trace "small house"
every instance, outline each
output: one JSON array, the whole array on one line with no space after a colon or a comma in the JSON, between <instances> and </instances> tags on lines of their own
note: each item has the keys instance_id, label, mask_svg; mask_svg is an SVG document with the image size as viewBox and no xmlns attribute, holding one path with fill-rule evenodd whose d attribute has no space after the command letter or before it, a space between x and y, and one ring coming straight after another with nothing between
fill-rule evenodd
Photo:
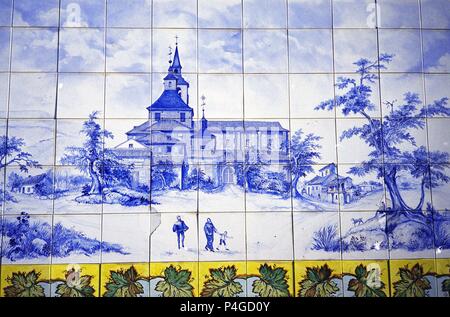
<instances>
[{"instance_id":1,"label":"small house","mask_svg":"<svg viewBox=\"0 0 450 317\"><path fill-rule=\"evenodd\" d=\"M24 179L20 187L20 193L31 195L35 193L36 187L39 184L45 179L46 175L46 173L34 176L29 175L28 177Z\"/></svg>"}]
</instances>

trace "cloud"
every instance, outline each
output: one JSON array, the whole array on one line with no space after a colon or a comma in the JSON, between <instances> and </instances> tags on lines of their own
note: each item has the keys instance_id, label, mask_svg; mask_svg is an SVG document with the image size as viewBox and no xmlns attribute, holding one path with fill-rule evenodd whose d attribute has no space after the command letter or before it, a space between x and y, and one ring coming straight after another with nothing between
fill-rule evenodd
<instances>
[{"instance_id":1,"label":"cloud","mask_svg":"<svg viewBox=\"0 0 450 317\"><path fill-rule=\"evenodd\" d=\"M229 0L225 1L221 0L198 0L198 19L199 27L203 28L206 27L240 28L242 23L242 9L241 0Z\"/></svg>"},{"instance_id":2,"label":"cloud","mask_svg":"<svg viewBox=\"0 0 450 317\"><path fill-rule=\"evenodd\" d=\"M371 60L376 59L378 54L377 49L377 43L376 32L375 30L363 29L358 30L335 30L334 33L335 59L335 68L337 72L354 72L356 66L352 64L361 58L367 58Z\"/></svg>"},{"instance_id":3,"label":"cloud","mask_svg":"<svg viewBox=\"0 0 450 317\"><path fill-rule=\"evenodd\" d=\"M155 27L186 27L195 28L197 25L197 0L186 0L182 2L175 0L154 0L153 5L154 15L153 13Z\"/></svg>"},{"instance_id":4,"label":"cloud","mask_svg":"<svg viewBox=\"0 0 450 317\"><path fill-rule=\"evenodd\" d=\"M59 82L58 93L57 116L59 118L87 118L92 111L100 111L100 116L104 115L104 74L77 74L67 73L59 75L58 84Z\"/></svg>"},{"instance_id":5,"label":"cloud","mask_svg":"<svg viewBox=\"0 0 450 317\"><path fill-rule=\"evenodd\" d=\"M287 9L285 0L243 0L244 16L244 27L255 28L281 28L286 27L287 17Z\"/></svg>"},{"instance_id":6,"label":"cloud","mask_svg":"<svg viewBox=\"0 0 450 317\"><path fill-rule=\"evenodd\" d=\"M290 54L289 59L291 72L332 72L332 38L330 30L293 30L289 32Z\"/></svg>"},{"instance_id":7,"label":"cloud","mask_svg":"<svg viewBox=\"0 0 450 317\"><path fill-rule=\"evenodd\" d=\"M151 43L150 45L151 34L150 30L111 30L108 32L107 45L107 71L134 72L151 72Z\"/></svg>"},{"instance_id":8,"label":"cloud","mask_svg":"<svg viewBox=\"0 0 450 317\"><path fill-rule=\"evenodd\" d=\"M14 26L58 26L59 12L59 1L57 0L44 1L26 0L20 1L14 1Z\"/></svg>"},{"instance_id":9,"label":"cloud","mask_svg":"<svg viewBox=\"0 0 450 317\"><path fill-rule=\"evenodd\" d=\"M16 29L13 34L13 54L12 67L14 71L56 71L57 46L57 32L53 29Z\"/></svg>"},{"instance_id":10,"label":"cloud","mask_svg":"<svg viewBox=\"0 0 450 317\"><path fill-rule=\"evenodd\" d=\"M108 8L107 10L108 14L107 19L108 26L113 27L151 27L152 23L151 10L151 0L129 0L125 1L121 0L108 0L107 3Z\"/></svg>"},{"instance_id":11,"label":"cloud","mask_svg":"<svg viewBox=\"0 0 450 317\"><path fill-rule=\"evenodd\" d=\"M331 0L290 0L288 3L289 23L289 27L314 27L331 28Z\"/></svg>"},{"instance_id":12,"label":"cloud","mask_svg":"<svg viewBox=\"0 0 450 317\"><path fill-rule=\"evenodd\" d=\"M433 72L446 72L450 71L450 52L449 52L439 58L435 66L430 67L429 66L428 71Z\"/></svg>"},{"instance_id":13,"label":"cloud","mask_svg":"<svg viewBox=\"0 0 450 317\"><path fill-rule=\"evenodd\" d=\"M422 22L424 28L437 28L446 29L450 28L450 2L447 0L421 0Z\"/></svg>"},{"instance_id":14,"label":"cloud","mask_svg":"<svg viewBox=\"0 0 450 317\"><path fill-rule=\"evenodd\" d=\"M285 31L273 31L251 30L246 30L244 33L244 68L246 72L253 72L257 73L264 72L287 72L287 35Z\"/></svg>"},{"instance_id":15,"label":"cloud","mask_svg":"<svg viewBox=\"0 0 450 317\"><path fill-rule=\"evenodd\" d=\"M132 75L112 74L107 76L106 87L106 118L147 118L148 114L146 108L150 105L151 99L151 79L150 75Z\"/></svg>"},{"instance_id":16,"label":"cloud","mask_svg":"<svg viewBox=\"0 0 450 317\"><path fill-rule=\"evenodd\" d=\"M244 104L245 118L289 118L288 86L287 75L276 75L272 74L268 75L254 74L256 75L245 75L244 92Z\"/></svg>"},{"instance_id":17,"label":"cloud","mask_svg":"<svg viewBox=\"0 0 450 317\"><path fill-rule=\"evenodd\" d=\"M12 74L11 81L11 86L9 112L9 117L22 118L53 118L55 112L56 90L56 74L15 74Z\"/></svg>"},{"instance_id":18,"label":"cloud","mask_svg":"<svg viewBox=\"0 0 450 317\"><path fill-rule=\"evenodd\" d=\"M205 95L206 99L206 104L205 111L207 118L230 118L241 119L243 116L243 78L241 74L199 74L199 91L200 95Z\"/></svg>"},{"instance_id":19,"label":"cloud","mask_svg":"<svg viewBox=\"0 0 450 317\"><path fill-rule=\"evenodd\" d=\"M241 33L238 31L231 31L199 30L199 72L215 72L219 73L240 72L242 71L242 60Z\"/></svg>"},{"instance_id":20,"label":"cloud","mask_svg":"<svg viewBox=\"0 0 450 317\"><path fill-rule=\"evenodd\" d=\"M317 111L313 109L324 100L332 99L334 95L334 80L332 74L294 74L290 76L290 83L291 87L290 92L290 114L291 118L334 118L335 114L334 111Z\"/></svg>"},{"instance_id":21,"label":"cloud","mask_svg":"<svg viewBox=\"0 0 450 317\"><path fill-rule=\"evenodd\" d=\"M388 69L385 71L394 72L418 72L422 71L422 64L421 45L420 32L417 30L382 30L379 31L379 37L380 53L385 53L394 54L395 56L392 62L388 65Z\"/></svg>"},{"instance_id":22,"label":"cloud","mask_svg":"<svg viewBox=\"0 0 450 317\"><path fill-rule=\"evenodd\" d=\"M97 29L63 29L60 34L60 71L104 71L104 31Z\"/></svg>"},{"instance_id":23,"label":"cloud","mask_svg":"<svg viewBox=\"0 0 450 317\"><path fill-rule=\"evenodd\" d=\"M424 30L423 33L424 61L424 67L426 71L431 72L450 72L449 54L450 56L450 31L446 31Z\"/></svg>"},{"instance_id":24,"label":"cloud","mask_svg":"<svg viewBox=\"0 0 450 317\"><path fill-rule=\"evenodd\" d=\"M376 20L376 13L375 4L374 0L333 0L333 11L334 27L360 27L364 28L373 27L372 25Z\"/></svg>"}]
</instances>

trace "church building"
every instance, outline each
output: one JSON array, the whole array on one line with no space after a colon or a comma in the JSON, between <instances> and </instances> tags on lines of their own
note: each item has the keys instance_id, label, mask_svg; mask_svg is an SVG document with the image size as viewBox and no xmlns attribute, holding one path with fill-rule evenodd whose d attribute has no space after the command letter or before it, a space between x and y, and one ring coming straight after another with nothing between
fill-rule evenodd
<instances>
[{"instance_id":1,"label":"church building","mask_svg":"<svg viewBox=\"0 0 450 317\"><path fill-rule=\"evenodd\" d=\"M207 120L203 103L202 116L201 120L194 120L194 108L190 105L189 90L189 84L183 77L178 45L175 50L174 57L169 66L167 75L164 79L164 89L160 97L148 107L148 119L140 125L132 127L126 134L128 140L116 146L113 150L118 157L135 165L139 171L136 177L140 180L149 179L150 168L144 169L152 165L169 161L174 164L179 172L179 181L181 185L185 171L199 166L212 181L218 186L231 183L236 183L236 165L241 164L254 164L263 162L282 169L284 164L288 164L288 149L289 131L278 122L235 120L225 121ZM227 110L224 109L224 118Z\"/></svg>"}]
</instances>

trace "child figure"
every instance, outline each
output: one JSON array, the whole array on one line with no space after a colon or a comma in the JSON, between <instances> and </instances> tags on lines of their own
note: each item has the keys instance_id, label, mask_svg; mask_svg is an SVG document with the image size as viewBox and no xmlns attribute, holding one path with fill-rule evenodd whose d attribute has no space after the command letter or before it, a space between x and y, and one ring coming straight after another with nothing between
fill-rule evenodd
<instances>
[{"instance_id":1,"label":"child figure","mask_svg":"<svg viewBox=\"0 0 450 317\"><path fill-rule=\"evenodd\" d=\"M218 251L220 246L221 248L222 244L223 246L225 249L225 250L229 251L228 247L227 246L226 241L227 239L231 239L232 237L228 235L227 231L222 232L224 233L219 233L220 240L219 243L219 247L216 248Z\"/></svg>"}]
</instances>

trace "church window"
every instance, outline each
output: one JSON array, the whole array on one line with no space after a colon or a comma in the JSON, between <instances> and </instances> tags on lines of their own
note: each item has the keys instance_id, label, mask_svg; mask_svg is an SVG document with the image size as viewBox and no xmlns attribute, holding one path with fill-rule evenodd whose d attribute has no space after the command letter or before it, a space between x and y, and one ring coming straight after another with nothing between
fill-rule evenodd
<instances>
[{"instance_id":1,"label":"church window","mask_svg":"<svg viewBox=\"0 0 450 317\"><path fill-rule=\"evenodd\" d=\"M131 142L129 145L128 143L128 148L132 149L133 148L133 144Z\"/></svg>"},{"instance_id":2,"label":"church window","mask_svg":"<svg viewBox=\"0 0 450 317\"><path fill-rule=\"evenodd\" d=\"M172 151L172 147L171 146L167 146L166 149L166 153L171 153Z\"/></svg>"},{"instance_id":3,"label":"church window","mask_svg":"<svg viewBox=\"0 0 450 317\"><path fill-rule=\"evenodd\" d=\"M185 122L186 121L186 117L185 113L180 113L180 120L181 122Z\"/></svg>"},{"instance_id":4,"label":"church window","mask_svg":"<svg viewBox=\"0 0 450 317\"><path fill-rule=\"evenodd\" d=\"M155 113L155 119L156 121L160 121L161 117L161 113Z\"/></svg>"}]
</instances>

